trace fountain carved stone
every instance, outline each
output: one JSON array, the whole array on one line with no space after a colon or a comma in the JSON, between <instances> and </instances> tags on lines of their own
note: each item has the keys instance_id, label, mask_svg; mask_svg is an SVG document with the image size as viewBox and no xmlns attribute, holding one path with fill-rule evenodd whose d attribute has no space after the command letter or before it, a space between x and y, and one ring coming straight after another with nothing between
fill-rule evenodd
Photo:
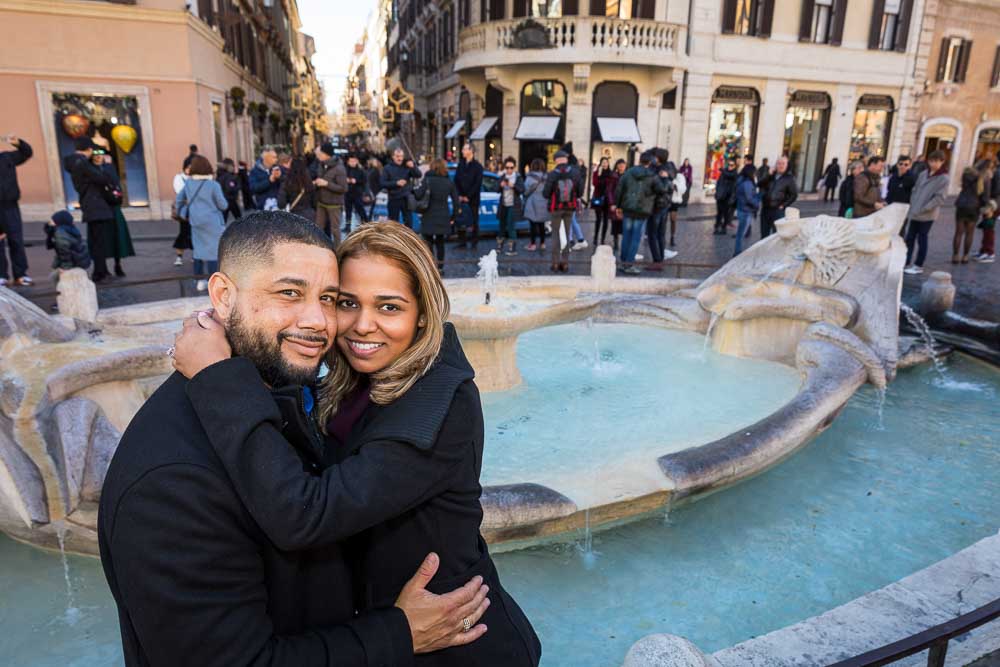
<instances>
[{"instance_id":1,"label":"fountain carved stone","mask_svg":"<svg viewBox=\"0 0 1000 667\"><path fill-rule=\"evenodd\" d=\"M593 493L578 493L580 484L540 483L533 469L525 469L523 482L484 487L484 535L494 544L536 539L577 529L607 524L730 485L781 461L827 426L858 387L867 381L881 388L894 376L898 358L898 318L905 249L898 235L907 207L894 204L866 218L851 221L825 216L801 220L793 209L777 226L777 234L751 247L704 281L615 277L610 248L599 248L592 261L592 275L496 279L496 257L484 259L480 279L447 280L453 319L483 391L503 391L523 382L517 363L517 337L529 330L583 319L676 329L705 334L716 352L775 361L799 370L800 391L787 405L749 427L737 426L729 436L649 459L624 461L618 467L589 472ZM206 305L205 299L182 299L93 312L88 284L66 280L85 295L72 317L52 318L9 290L0 288L0 530L42 546L56 546L59 525L69 550L96 554L96 506L107 465L130 418L172 369L164 352L185 315Z\"/></svg>"}]
</instances>

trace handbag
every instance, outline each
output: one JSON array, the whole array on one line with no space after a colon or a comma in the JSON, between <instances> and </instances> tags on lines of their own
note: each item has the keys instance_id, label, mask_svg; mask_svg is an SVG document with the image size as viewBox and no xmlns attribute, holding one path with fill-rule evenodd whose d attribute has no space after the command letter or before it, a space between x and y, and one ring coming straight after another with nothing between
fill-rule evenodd
<instances>
[{"instance_id":1,"label":"handbag","mask_svg":"<svg viewBox=\"0 0 1000 667\"><path fill-rule=\"evenodd\" d=\"M189 222L189 207L192 200L196 199L198 194L204 184L203 180L195 190L194 194L190 198L186 197L184 201L179 208L176 205L176 201L172 208L171 217L179 222ZM184 192L187 192L185 184Z\"/></svg>"},{"instance_id":2,"label":"handbag","mask_svg":"<svg viewBox=\"0 0 1000 667\"><path fill-rule=\"evenodd\" d=\"M424 191L420 197L417 197L411 190L407 197L407 203L410 211L415 211L419 213L424 213L430 208L430 191L429 187L425 186Z\"/></svg>"},{"instance_id":3,"label":"handbag","mask_svg":"<svg viewBox=\"0 0 1000 667\"><path fill-rule=\"evenodd\" d=\"M591 209L597 209L602 207L605 202L605 198L602 196L595 196L591 198L590 205Z\"/></svg>"},{"instance_id":4,"label":"handbag","mask_svg":"<svg viewBox=\"0 0 1000 667\"><path fill-rule=\"evenodd\" d=\"M294 209L300 201L306 191L303 189L295 198L291 204L286 204L284 211L289 212L293 211Z\"/></svg>"}]
</instances>

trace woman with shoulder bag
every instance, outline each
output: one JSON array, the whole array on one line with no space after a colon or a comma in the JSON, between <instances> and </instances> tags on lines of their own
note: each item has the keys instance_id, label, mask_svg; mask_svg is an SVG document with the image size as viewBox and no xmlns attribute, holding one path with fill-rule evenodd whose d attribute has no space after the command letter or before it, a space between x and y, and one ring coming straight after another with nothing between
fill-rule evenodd
<instances>
[{"instance_id":1,"label":"woman with shoulder bag","mask_svg":"<svg viewBox=\"0 0 1000 667\"><path fill-rule=\"evenodd\" d=\"M543 192L546 180L546 166L544 160L536 157L530 164L530 170L525 180L524 203L524 214L530 224L530 242L526 249L531 252L538 249L543 253L546 248L545 242L546 234L546 224L551 218L548 208L548 204Z\"/></svg>"},{"instance_id":2,"label":"woman with shoulder bag","mask_svg":"<svg viewBox=\"0 0 1000 667\"><path fill-rule=\"evenodd\" d=\"M443 271L445 256L445 242L450 233L456 214L460 209L460 204L457 188L448 175L447 163L442 159L435 159L431 164L429 170L414 195L421 205L418 209L420 216L420 232L428 246L436 255L438 271ZM451 202L451 209L449 209L449 198Z\"/></svg>"},{"instance_id":3,"label":"woman with shoulder bag","mask_svg":"<svg viewBox=\"0 0 1000 667\"><path fill-rule=\"evenodd\" d=\"M592 193L590 205L595 212L594 246L603 245L606 239L609 225L609 209L606 195L608 183L611 177L611 171L609 158L603 156L592 176Z\"/></svg>"},{"instance_id":4,"label":"woman with shoulder bag","mask_svg":"<svg viewBox=\"0 0 1000 667\"><path fill-rule=\"evenodd\" d=\"M171 219L175 220L179 226L179 232L172 246L175 250L176 255L174 263L174 266L183 266L183 255L185 250L192 249L191 230L189 221L181 215L175 203L171 209ZM190 164L183 167L182 171L175 175L173 179L173 188L176 196L180 194L189 177Z\"/></svg>"},{"instance_id":5,"label":"woman with shoulder bag","mask_svg":"<svg viewBox=\"0 0 1000 667\"><path fill-rule=\"evenodd\" d=\"M626 160L620 159L615 162L614 169L609 176L605 196L609 209L609 214L611 221L611 229L613 240L613 249L616 254L619 248L619 240L622 234L624 217L621 209L616 206L615 195L619 181L626 171L627 165Z\"/></svg>"},{"instance_id":6,"label":"woman with shoulder bag","mask_svg":"<svg viewBox=\"0 0 1000 667\"><path fill-rule=\"evenodd\" d=\"M119 176L109 154L102 152L98 159L98 151L94 152L94 161L108 177L111 184L105 188L106 198L113 210L114 216L104 235L105 247L105 256L114 259L114 274L119 277L127 277L120 262L123 258L136 256L127 222L122 212L123 196Z\"/></svg>"},{"instance_id":7,"label":"woman with shoulder bag","mask_svg":"<svg viewBox=\"0 0 1000 667\"><path fill-rule=\"evenodd\" d=\"M281 184L278 197L278 208L296 214L312 222L316 217L315 201L316 193L316 188L304 160L296 157L292 162L288 174Z\"/></svg>"},{"instance_id":8,"label":"woman with shoulder bag","mask_svg":"<svg viewBox=\"0 0 1000 667\"><path fill-rule=\"evenodd\" d=\"M193 248L195 275L212 274L218 270L218 250L219 240L225 228L224 213L229 207L221 187L214 177L214 171L208 159L196 154L192 159L189 168L189 177L175 201L178 214L189 221ZM207 280L199 279L195 285L198 292L207 290Z\"/></svg>"}]
</instances>

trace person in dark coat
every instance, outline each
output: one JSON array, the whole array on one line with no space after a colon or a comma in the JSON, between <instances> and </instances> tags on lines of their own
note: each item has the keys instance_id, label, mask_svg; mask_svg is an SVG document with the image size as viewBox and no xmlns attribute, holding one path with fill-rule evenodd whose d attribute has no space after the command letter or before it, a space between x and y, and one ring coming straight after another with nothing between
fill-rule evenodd
<instances>
[{"instance_id":1,"label":"person in dark coat","mask_svg":"<svg viewBox=\"0 0 1000 667\"><path fill-rule=\"evenodd\" d=\"M273 209L277 207L277 199L283 174L278 162L278 155L274 150L268 149L261 152L260 158L250 171L248 177L249 189L253 195L256 208L262 210Z\"/></svg>"},{"instance_id":2,"label":"person in dark coat","mask_svg":"<svg viewBox=\"0 0 1000 667\"><path fill-rule=\"evenodd\" d=\"M223 329L212 321L187 326L176 357L199 384L195 409L226 471L255 521L275 543L289 552L326 547L353 535L360 576L359 600L362 611L393 605L412 570L429 550L441 555L441 568L429 590L448 590L473 576L482 576L489 589L489 607L482 619L490 630L477 642L419 657L416 663L429 667L536 667L542 648L529 621L503 587L480 532L484 421L473 369L464 355L453 325L447 323L448 297L429 250L417 234L392 222L367 224L340 247L341 275L337 314L337 344L320 393L320 415L333 465L316 477L305 472L281 430L282 416L272 394L251 365L229 358ZM189 353L199 357L187 368ZM221 354L204 352L215 347Z\"/></svg>"},{"instance_id":3,"label":"person in dark coat","mask_svg":"<svg viewBox=\"0 0 1000 667\"><path fill-rule=\"evenodd\" d=\"M45 227L46 239L46 248L54 251L54 259L51 267L57 270L67 270L75 268L88 269L91 263L89 251L80 231L74 223L72 214L66 210L60 210L55 213Z\"/></svg>"},{"instance_id":4,"label":"person in dark coat","mask_svg":"<svg viewBox=\"0 0 1000 667\"><path fill-rule=\"evenodd\" d=\"M337 330L332 302L337 296L338 270L331 241L311 223L281 211L254 213L227 227L220 245L221 272L213 275L210 295L218 317L227 323L220 341L239 356L204 370L189 381L180 371L170 376L139 411L123 435L108 470L100 500L98 534L102 566L118 609L126 667L169 665L289 667L324 665L330 667L413 666L413 655L478 640L486 629L479 625L464 633L464 619L475 625L486 607L485 592L477 579L449 595L436 596L424 590L441 563L435 555L424 560L420 573L402 587L397 600L355 613L355 574L361 564L338 539L295 551L284 541L269 539L253 516L254 501L246 505L211 446L212 433L202 423L219 424L227 416L224 410L212 417L212 404L237 409L236 423L251 423L259 400L268 403L268 421L275 414L286 462L302 475L318 475L324 465L324 447L312 416L312 383ZM242 384L248 376L259 395L244 403ZM384 493L384 488L363 489L363 484L354 488L365 497ZM216 394L220 386L237 387L229 397ZM213 353L199 340L199 353Z\"/></svg>"},{"instance_id":5,"label":"person in dark coat","mask_svg":"<svg viewBox=\"0 0 1000 667\"><path fill-rule=\"evenodd\" d=\"M908 155L903 155L898 158L897 163L889 179L885 201L887 205L894 203L910 203L912 192L916 182L917 173L912 170L912 160Z\"/></svg>"},{"instance_id":6,"label":"person in dark coat","mask_svg":"<svg viewBox=\"0 0 1000 667\"><path fill-rule=\"evenodd\" d=\"M467 143L462 147L461 158L457 166L455 176L456 187L465 212L464 217L464 226L459 228L460 241L458 247L465 247L467 242L475 248L479 238L479 217L484 166L475 157L475 149L471 143ZM461 220L463 216L456 215Z\"/></svg>"},{"instance_id":7,"label":"person in dark coat","mask_svg":"<svg viewBox=\"0 0 1000 667\"><path fill-rule=\"evenodd\" d=\"M374 220L374 210L377 203L377 197L381 190L381 182L382 164L379 159L373 157L369 160L367 173L368 193L371 200L368 204L368 220Z\"/></svg>"},{"instance_id":8,"label":"person in dark coat","mask_svg":"<svg viewBox=\"0 0 1000 667\"><path fill-rule=\"evenodd\" d=\"M307 220L313 221L317 219L316 201L317 197L317 190L304 159L295 157L292 161L288 174L283 180L279 191L278 204L279 209L287 210Z\"/></svg>"},{"instance_id":9,"label":"person in dark coat","mask_svg":"<svg viewBox=\"0 0 1000 667\"><path fill-rule=\"evenodd\" d=\"M497 240L498 252L501 248L505 236L507 240L506 256L517 256L517 222L523 218L523 195L525 191L525 181L518 172L516 162L513 157L507 157L504 161L504 166L500 181L500 197L498 211L498 220L500 224Z\"/></svg>"},{"instance_id":10,"label":"person in dark coat","mask_svg":"<svg viewBox=\"0 0 1000 667\"><path fill-rule=\"evenodd\" d=\"M402 222L408 229L413 227L412 212L409 207L408 198L412 194L413 182L422 178L419 170L406 165L405 154L401 148L397 148L393 151L391 161L383 168L381 174L380 187L387 192L387 207L388 219L395 222Z\"/></svg>"},{"instance_id":11,"label":"person in dark coat","mask_svg":"<svg viewBox=\"0 0 1000 667\"><path fill-rule=\"evenodd\" d=\"M721 173L716 183L715 197L717 208L713 234L718 235L726 235L728 227L732 224L732 218L736 201L736 185L739 174L736 169L736 162L730 158Z\"/></svg>"},{"instance_id":12,"label":"person in dark coat","mask_svg":"<svg viewBox=\"0 0 1000 667\"><path fill-rule=\"evenodd\" d=\"M975 228L980 218L981 211L989 201L989 176L984 165L978 165L974 167L968 167L961 173L961 190L955 201L955 213L956 225L953 240L953 255L951 260L953 264L968 263L971 250L974 240Z\"/></svg>"},{"instance_id":13,"label":"person in dark coat","mask_svg":"<svg viewBox=\"0 0 1000 667\"><path fill-rule=\"evenodd\" d=\"M99 167L92 163L93 152L102 148L85 136L76 140L76 151L64 158L64 168L70 173L74 187L78 194L83 221L87 226L87 239L94 265L92 279L96 283L105 282L111 278L106 265L108 227L114 223L114 212L106 194L108 188L112 186L111 178Z\"/></svg>"},{"instance_id":14,"label":"person in dark coat","mask_svg":"<svg viewBox=\"0 0 1000 667\"><path fill-rule=\"evenodd\" d=\"M734 256L739 255L742 251L746 236L750 233L753 219L760 209L761 197L755 185L756 170L752 164L747 164L742 168L736 187L736 208L738 219Z\"/></svg>"},{"instance_id":15,"label":"person in dark coat","mask_svg":"<svg viewBox=\"0 0 1000 667\"><path fill-rule=\"evenodd\" d=\"M369 189L367 174L361 166L357 155L352 154L347 157L346 166L346 173L348 189L345 198L345 231L349 233L352 215L356 214L361 224L370 220L365 204L365 199Z\"/></svg>"},{"instance_id":16,"label":"person in dark coat","mask_svg":"<svg viewBox=\"0 0 1000 667\"><path fill-rule=\"evenodd\" d=\"M319 162L319 177L313 181L316 187L315 223L334 239L335 244L339 244L342 238L342 225L345 197L348 191L347 170L341 159L336 155L334 146L328 141L315 149L315 154Z\"/></svg>"},{"instance_id":17,"label":"person in dark coat","mask_svg":"<svg viewBox=\"0 0 1000 667\"><path fill-rule=\"evenodd\" d=\"M823 179L824 195L823 202L832 201L837 188L838 183L842 176L841 169L838 160L835 156L823 172Z\"/></svg>"},{"instance_id":18,"label":"person in dark coat","mask_svg":"<svg viewBox=\"0 0 1000 667\"><path fill-rule=\"evenodd\" d=\"M627 162L623 159L617 159L610 175L605 193L608 202L609 212L609 216L611 220L611 229L613 244L612 243L613 251L617 254L619 250L619 241L623 231L623 221L624 217L621 209L616 206L616 201L615 197L618 185L627 168Z\"/></svg>"},{"instance_id":19,"label":"person in dark coat","mask_svg":"<svg viewBox=\"0 0 1000 667\"><path fill-rule=\"evenodd\" d=\"M248 211L256 208L254 198L249 183L249 174L247 162L240 161L237 172L240 184L240 191L242 198L243 208Z\"/></svg>"},{"instance_id":20,"label":"person in dark coat","mask_svg":"<svg viewBox=\"0 0 1000 667\"><path fill-rule=\"evenodd\" d=\"M460 211L460 201L456 186L449 177L447 163L442 159L436 159L431 164L422 184L416 191L416 199L421 199L429 193L429 204L427 210L421 213L420 232L429 248L436 252L438 270L443 271L445 256L445 243L454 222L455 212ZM449 210L449 199L452 205Z\"/></svg>"},{"instance_id":21,"label":"person in dark coat","mask_svg":"<svg viewBox=\"0 0 1000 667\"><path fill-rule=\"evenodd\" d=\"M881 156L872 156L867 161L865 170L854 178L853 200L854 218L859 218L867 216L883 208L886 204L881 195L881 180L885 161Z\"/></svg>"},{"instance_id":22,"label":"person in dark coat","mask_svg":"<svg viewBox=\"0 0 1000 667\"><path fill-rule=\"evenodd\" d=\"M592 175L592 192L590 204L595 213L594 239L593 244L595 248L605 243L610 226L608 202L606 194L612 171L608 157L602 157Z\"/></svg>"},{"instance_id":23,"label":"person in dark coat","mask_svg":"<svg viewBox=\"0 0 1000 667\"><path fill-rule=\"evenodd\" d=\"M839 189L839 202L838 217L853 217L854 195L854 180L864 171L864 164L861 160L856 160L849 165L848 172Z\"/></svg>"},{"instance_id":24,"label":"person in dark coat","mask_svg":"<svg viewBox=\"0 0 1000 667\"><path fill-rule=\"evenodd\" d=\"M33 156L32 147L25 141L13 135L7 135L3 140L15 150L0 152L0 287L8 283L8 272L7 249L9 249L13 284L17 286L32 286L33 280L26 274L29 268L23 238L23 225L19 208L20 190L15 169Z\"/></svg>"},{"instance_id":25,"label":"person in dark coat","mask_svg":"<svg viewBox=\"0 0 1000 667\"><path fill-rule=\"evenodd\" d=\"M111 189L117 200L112 205L114 217L112 224L107 226L105 237L105 256L114 259L114 274L118 277L122 278L126 277L122 264L124 258L136 256L127 221L122 210L122 188L117 169L112 162L111 156L103 151L99 164L95 150L94 163L98 164L111 181Z\"/></svg>"},{"instance_id":26,"label":"person in dark coat","mask_svg":"<svg viewBox=\"0 0 1000 667\"><path fill-rule=\"evenodd\" d=\"M232 159L225 158L218 170L216 179L222 188L223 194L229 204L227 210L224 214L224 221L228 224L230 215L234 220L238 220L242 215L239 204L239 199L242 187L240 178L237 173L235 165Z\"/></svg>"},{"instance_id":27,"label":"person in dark coat","mask_svg":"<svg viewBox=\"0 0 1000 667\"><path fill-rule=\"evenodd\" d=\"M762 194L762 205L760 221L762 240L774 232L774 222L784 217L785 209L797 200L798 194L798 189L795 178L788 169L788 160L786 156L782 156L776 162L774 172L767 177L766 186L761 186L758 179L758 186Z\"/></svg>"}]
</instances>

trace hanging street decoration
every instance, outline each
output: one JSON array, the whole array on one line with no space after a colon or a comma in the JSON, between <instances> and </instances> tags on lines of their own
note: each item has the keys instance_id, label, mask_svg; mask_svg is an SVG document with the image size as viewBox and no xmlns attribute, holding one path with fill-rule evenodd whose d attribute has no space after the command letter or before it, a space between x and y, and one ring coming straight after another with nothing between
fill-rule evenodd
<instances>
[{"instance_id":1,"label":"hanging street decoration","mask_svg":"<svg viewBox=\"0 0 1000 667\"><path fill-rule=\"evenodd\" d=\"M77 114L68 114L62 118L62 127L65 133L72 139L76 139L86 134L90 127L90 121L81 115Z\"/></svg>"},{"instance_id":2,"label":"hanging street decoration","mask_svg":"<svg viewBox=\"0 0 1000 667\"><path fill-rule=\"evenodd\" d=\"M388 95L390 103L396 112L400 114L407 115L414 113L414 99L413 95L405 90L401 84L397 82L393 86Z\"/></svg>"},{"instance_id":3,"label":"hanging street decoration","mask_svg":"<svg viewBox=\"0 0 1000 667\"><path fill-rule=\"evenodd\" d=\"M111 137L114 142L124 153L129 154L136 144L138 137L136 130L130 126L122 124L114 127L111 131Z\"/></svg>"}]
</instances>

